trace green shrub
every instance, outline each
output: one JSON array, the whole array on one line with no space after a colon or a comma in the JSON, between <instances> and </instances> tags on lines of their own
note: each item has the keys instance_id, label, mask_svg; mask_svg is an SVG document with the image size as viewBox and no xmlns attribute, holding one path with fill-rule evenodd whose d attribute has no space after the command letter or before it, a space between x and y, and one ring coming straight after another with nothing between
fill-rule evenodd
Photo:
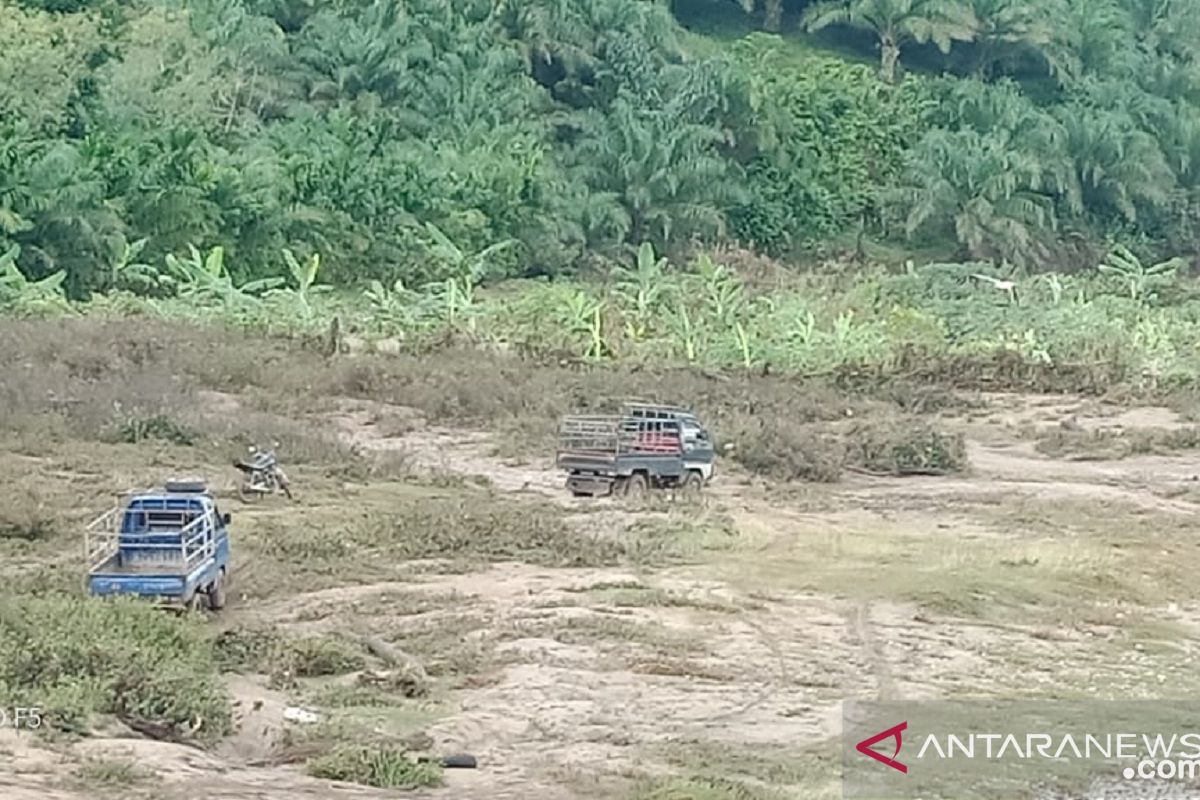
<instances>
[{"instance_id":1,"label":"green shrub","mask_svg":"<svg viewBox=\"0 0 1200 800\"><path fill-rule=\"evenodd\" d=\"M123 787L142 782L153 777L153 773L133 762L122 759L93 759L87 760L76 769L75 776L80 782L90 787Z\"/></svg>"},{"instance_id":2,"label":"green shrub","mask_svg":"<svg viewBox=\"0 0 1200 800\"><path fill-rule=\"evenodd\" d=\"M307 770L310 775L323 779L349 782L384 788L407 789L440 786L443 781L441 766L430 763L418 763L407 756L403 751L384 745L345 745L308 762Z\"/></svg>"},{"instance_id":3,"label":"green shrub","mask_svg":"<svg viewBox=\"0 0 1200 800\"><path fill-rule=\"evenodd\" d=\"M314 677L340 675L363 669L366 663L362 649L355 643L335 635L292 636L265 629L239 627L222 632L215 641L215 651L220 664L226 669L236 671L245 670L300 677Z\"/></svg>"},{"instance_id":4,"label":"green shrub","mask_svg":"<svg viewBox=\"0 0 1200 800\"><path fill-rule=\"evenodd\" d=\"M847 434L847 461L868 471L900 475L928 473L937 474L960 472L967 467L967 456L963 434L943 432L929 422L915 418L903 418L855 425Z\"/></svg>"},{"instance_id":5,"label":"green shrub","mask_svg":"<svg viewBox=\"0 0 1200 800\"><path fill-rule=\"evenodd\" d=\"M134 444L153 439L159 440L178 445L190 446L195 443L197 436L191 428L163 414L157 414L146 417L129 417L118 424L114 437L118 442Z\"/></svg>"},{"instance_id":6,"label":"green shrub","mask_svg":"<svg viewBox=\"0 0 1200 800\"><path fill-rule=\"evenodd\" d=\"M0 703L40 707L49 726L62 730L84 731L94 713L122 713L163 724L192 728L199 722L196 737L213 740L232 730L232 707L218 674L209 633L200 621L168 615L146 603L128 599L102 600L52 596L0 600L0 675Z\"/></svg>"}]
</instances>

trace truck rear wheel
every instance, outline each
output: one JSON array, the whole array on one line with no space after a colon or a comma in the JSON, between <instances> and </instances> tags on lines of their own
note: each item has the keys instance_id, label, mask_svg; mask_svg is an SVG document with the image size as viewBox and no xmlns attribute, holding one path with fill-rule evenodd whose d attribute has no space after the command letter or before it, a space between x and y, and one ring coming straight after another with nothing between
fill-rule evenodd
<instances>
[{"instance_id":1,"label":"truck rear wheel","mask_svg":"<svg viewBox=\"0 0 1200 800\"><path fill-rule=\"evenodd\" d=\"M624 493L628 498L638 499L642 498L645 494L647 487L646 476L640 473L635 473L627 478L624 487Z\"/></svg>"},{"instance_id":2,"label":"truck rear wheel","mask_svg":"<svg viewBox=\"0 0 1200 800\"><path fill-rule=\"evenodd\" d=\"M220 610L226 605L227 594L225 584L225 574L223 570L216 578L208 591L208 604L210 609L214 611Z\"/></svg>"}]
</instances>

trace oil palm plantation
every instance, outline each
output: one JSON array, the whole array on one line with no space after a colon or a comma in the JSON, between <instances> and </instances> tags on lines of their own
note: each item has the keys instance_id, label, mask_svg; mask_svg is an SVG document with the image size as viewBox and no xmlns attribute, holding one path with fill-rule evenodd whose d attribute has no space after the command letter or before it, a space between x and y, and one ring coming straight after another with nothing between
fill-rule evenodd
<instances>
[{"instance_id":1,"label":"oil palm plantation","mask_svg":"<svg viewBox=\"0 0 1200 800\"><path fill-rule=\"evenodd\" d=\"M975 20L966 6L953 0L826 0L809 8L804 15L804 27L813 32L835 25L842 25L870 31L877 37L880 54L880 73L885 82L892 83L897 79L902 47L909 43L933 43L944 53L948 53L953 41L966 41L972 39L975 31Z\"/></svg>"}]
</instances>

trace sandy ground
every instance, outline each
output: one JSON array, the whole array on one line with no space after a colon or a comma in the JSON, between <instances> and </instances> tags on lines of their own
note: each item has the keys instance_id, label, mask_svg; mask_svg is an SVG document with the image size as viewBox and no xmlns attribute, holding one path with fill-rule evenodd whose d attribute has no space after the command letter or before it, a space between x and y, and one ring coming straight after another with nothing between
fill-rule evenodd
<instances>
[{"instance_id":1,"label":"sandy ground","mask_svg":"<svg viewBox=\"0 0 1200 800\"><path fill-rule=\"evenodd\" d=\"M1133 529L1174 528L1193 518L1198 506L1182 495L1200 469L1194 456L1143 456L1108 462L1054 459L1039 455L1021 429L1059 426L1168 428L1182 424L1167 408L1119 409L1062 397L985 396L983 409L951 420L969 435L970 473L952 478L873 478L852 476L832 487L766 487L725 467L708 493L708 506L729 515L740 537L734 549L695 565L647 572L610 569L549 569L505 563L471 574L421 576L415 580L329 588L247 607L233 602L226 620L261 621L296 630L370 629L402 644L407 626L421 619L388 615L388 598L400 592L459 598L456 614L468 611L506 629L499 666L481 685L458 688L424 729L436 752L469 752L479 759L479 769L448 771L446 788L406 794L318 781L292 766L257 766L281 740L289 698L252 675L229 679L240 713L240 731L212 753L111 732L58 753L10 730L1 737L0 797L16 800L89 800L96 795L63 779L65 759L108 754L131 758L159 775L153 787L121 789L122 797L254 799L401 797L565 799L608 796L608 778L665 771L680 752L793 753L831 741L840 734L840 702L849 696L914 699L1068 686L1120 693L1157 675L1166 683L1187 672L1200 650L1192 634L1174 639L1164 654L1134 648L1123 631L1121 605L1098 602L1085 614L1057 617L935 612L917 602L931 587L904 583L903 559L945 559L947 573L976 569L976 553L1028 564L1074 552L1054 529L1088 528L1090 512L1097 521L1123 517ZM617 502L571 499L549 460L522 464L496 458L490 436L430 427L414 416L392 431L380 430L381 408L349 402L323 420L359 448L404 451L419 470L486 476L501 491L537 493L564 505ZM879 546L898 583L867 591L840 569ZM589 587L641 584L686 601L642 607L615 606ZM1166 602L1139 612L1200 635L1197 604ZM568 623L626 632L627 636L551 637L548 631ZM794 796L836 796L829 785L794 786ZM1062 520L1045 517L1055 507L1070 511ZM1020 526L1022 508L1029 515L1029 531Z\"/></svg>"}]
</instances>

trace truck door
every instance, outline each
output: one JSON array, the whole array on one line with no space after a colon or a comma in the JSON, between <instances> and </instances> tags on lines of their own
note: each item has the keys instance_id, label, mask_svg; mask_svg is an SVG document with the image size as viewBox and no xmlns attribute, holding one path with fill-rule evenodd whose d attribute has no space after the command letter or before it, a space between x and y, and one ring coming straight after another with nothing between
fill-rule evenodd
<instances>
[{"instance_id":1,"label":"truck door","mask_svg":"<svg viewBox=\"0 0 1200 800\"><path fill-rule=\"evenodd\" d=\"M696 424L689 421L683 421L682 425L683 439L683 447L685 452L690 452L696 449L701 437L701 428Z\"/></svg>"}]
</instances>

